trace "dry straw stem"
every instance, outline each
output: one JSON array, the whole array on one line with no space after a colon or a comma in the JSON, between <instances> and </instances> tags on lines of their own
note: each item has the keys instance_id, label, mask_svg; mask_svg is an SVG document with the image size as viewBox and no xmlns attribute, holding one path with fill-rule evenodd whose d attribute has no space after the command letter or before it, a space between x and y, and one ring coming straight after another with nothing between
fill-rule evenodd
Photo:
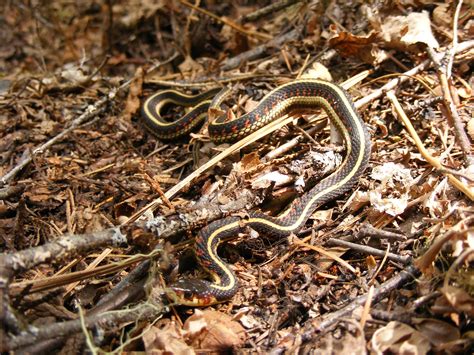
<instances>
[{"instance_id":1,"label":"dry straw stem","mask_svg":"<svg viewBox=\"0 0 474 355\"><path fill-rule=\"evenodd\" d=\"M459 180L451 174L445 173L442 165L439 160L431 155L424 146L418 135L416 131L409 120L400 104L393 91L388 91L387 96L391 102L396 112L400 118L403 122L410 135L412 136L419 151L426 160L430 164L437 169L445 174L450 182L460 191L464 193L471 201L474 201L474 192L465 184Z\"/></svg>"},{"instance_id":2,"label":"dry straw stem","mask_svg":"<svg viewBox=\"0 0 474 355\"><path fill-rule=\"evenodd\" d=\"M226 157L274 131L281 128L290 123L293 119L292 117L282 116L282 117L259 130L242 139L215 156L206 163L195 170L195 171L166 192L164 197L171 199L183 188L193 181L194 179ZM161 197L151 202L133 215L126 221L121 226L127 225L136 220L148 210L155 210L161 202Z\"/></svg>"},{"instance_id":3,"label":"dry straw stem","mask_svg":"<svg viewBox=\"0 0 474 355\"><path fill-rule=\"evenodd\" d=\"M26 290L30 293L43 291L62 286L68 285L95 277L119 272L128 266L138 263L145 260L148 260L161 254L161 250L157 249L147 255L137 254L125 260L96 267L60 275L43 278L12 283L9 288L10 295L16 295Z\"/></svg>"},{"instance_id":4,"label":"dry straw stem","mask_svg":"<svg viewBox=\"0 0 474 355\"><path fill-rule=\"evenodd\" d=\"M344 267L349 270L353 273L356 273L356 270L346 261L340 258L335 254L327 251L323 248L312 245L300 240L296 239L295 238L294 243L301 247L307 248L317 252L327 257L336 261Z\"/></svg>"}]
</instances>

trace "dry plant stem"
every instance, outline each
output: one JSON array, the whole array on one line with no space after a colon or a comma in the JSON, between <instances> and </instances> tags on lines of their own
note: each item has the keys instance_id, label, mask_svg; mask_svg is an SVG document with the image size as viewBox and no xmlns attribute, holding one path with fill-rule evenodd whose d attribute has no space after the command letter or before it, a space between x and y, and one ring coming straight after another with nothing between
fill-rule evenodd
<instances>
[{"instance_id":1,"label":"dry plant stem","mask_svg":"<svg viewBox=\"0 0 474 355\"><path fill-rule=\"evenodd\" d=\"M119 92L129 87L129 86L133 79L130 79L118 87L113 89L105 96L93 105L88 107L85 112L75 119L72 122L70 126L48 141L35 148L12 169L0 179L0 186L7 184L25 167L30 163L35 155L40 154L62 139L68 134L82 124L103 112L106 108L108 103L116 98ZM174 59L178 55L175 54L165 61L154 65L147 71L147 73L152 72L162 65Z\"/></svg>"},{"instance_id":2,"label":"dry plant stem","mask_svg":"<svg viewBox=\"0 0 474 355\"><path fill-rule=\"evenodd\" d=\"M315 332L325 332L329 330L339 322L343 318L350 317L353 311L366 304L368 298L368 294L364 294L349 302L347 306L335 312L329 314L322 317L322 320L318 325L315 320L315 329L303 334L303 340L310 340ZM407 269L402 271L397 275L384 283L374 291L372 304L380 301L389 295L394 290L414 279L420 272L413 266L409 266Z\"/></svg>"},{"instance_id":3,"label":"dry plant stem","mask_svg":"<svg viewBox=\"0 0 474 355\"><path fill-rule=\"evenodd\" d=\"M382 320L386 322L395 321L401 322L409 325L412 324L412 319L414 315L413 315L409 313L397 313L389 312L381 310L371 309L370 314L374 319Z\"/></svg>"},{"instance_id":4,"label":"dry plant stem","mask_svg":"<svg viewBox=\"0 0 474 355\"><path fill-rule=\"evenodd\" d=\"M399 86L402 83L406 81L411 77L429 67L431 60L425 60L420 64L408 71L398 78L392 80L387 83L377 90L374 91L370 94L359 100L355 102L355 107L359 108L369 103L375 99L381 97L385 93L390 90L392 90ZM456 53L463 52L470 49L474 47L474 40L466 41L459 44L456 49Z\"/></svg>"},{"instance_id":5,"label":"dry plant stem","mask_svg":"<svg viewBox=\"0 0 474 355\"><path fill-rule=\"evenodd\" d=\"M405 257L401 256L391 253L386 253L385 251L381 250L371 247L353 243L338 239L331 238L327 241L331 245L339 246L347 248L366 254L371 255L375 255L381 257L386 257L390 260L403 264L407 264L411 261L411 257Z\"/></svg>"},{"instance_id":6,"label":"dry plant stem","mask_svg":"<svg viewBox=\"0 0 474 355\"><path fill-rule=\"evenodd\" d=\"M329 252L322 248L307 243L303 241L297 240L299 239L294 239L294 244L298 245L298 246L312 250L325 256L337 262L342 266L353 273L356 273L356 270L346 261L340 258L340 257L333 253Z\"/></svg>"},{"instance_id":7,"label":"dry plant stem","mask_svg":"<svg viewBox=\"0 0 474 355\"><path fill-rule=\"evenodd\" d=\"M451 78L453 62L454 62L454 57L457 45L458 45L458 23L459 17L463 2L463 0L459 0L456 8L453 20L453 37L452 44L448 61L447 65L446 72L448 78Z\"/></svg>"},{"instance_id":8,"label":"dry plant stem","mask_svg":"<svg viewBox=\"0 0 474 355\"><path fill-rule=\"evenodd\" d=\"M105 248L101 253L99 257L96 258L89 264L87 266L83 271L87 272L91 272L93 274L98 265L112 252L112 248ZM63 297L67 298L69 294L79 285L79 281L74 281L76 282L71 283L67 286L64 294Z\"/></svg>"},{"instance_id":9,"label":"dry plant stem","mask_svg":"<svg viewBox=\"0 0 474 355\"><path fill-rule=\"evenodd\" d=\"M192 4L184 0L179 0L180 3L192 9L212 18L219 22L223 23L229 26L235 30L244 34L248 36L254 37L265 40L268 40L272 38L272 36L265 34L253 31L249 31L234 22L224 18L216 15L206 10Z\"/></svg>"},{"instance_id":10,"label":"dry plant stem","mask_svg":"<svg viewBox=\"0 0 474 355\"><path fill-rule=\"evenodd\" d=\"M181 189L189 184L197 177L220 161L234 152L238 151L248 145L274 131L283 127L292 121L291 117L284 116L235 143L222 152L215 156L205 164L200 167L165 193L165 195L169 200L176 195ZM158 198L147 205L130 217L130 219L123 223L120 227L122 227L135 221L144 213L148 210L153 210L157 208L161 202L161 198Z\"/></svg>"},{"instance_id":11,"label":"dry plant stem","mask_svg":"<svg viewBox=\"0 0 474 355\"><path fill-rule=\"evenodd\" d=\"M364 223L359 230L356 236L357 240L367 237L382 239L394 240L401 241L405 241L408 239L404 235L397 233L382 230L374 227L368 223Z\"/></svg>"},{"instance_id":12,"label":"dry plant stem","mask_svg":"<svg viewBox=\"0 0 474 355\"><path fill-rule=\"evenodd\" d=\"M454 103L450 88L453 84L451 80L446 73L446 69L436 57L436 54L432 48L428 47L427 51L432 59L440 81L443 97L443 103L448 120L452 125L454 129L457 141L464 155L464 158L468 165L474 165L474 157L471 152L471 144L463 125L461 118L459 116L455 103Z\"/></svg>"},{"instance_id":13,"label":"dry plant stem","mask_svg":"<svg viewBox=\"0 0 474 355\"><path fill-rule=\"evenodd\" d=\"M374 285L370 286L369 290L367 294L367 299L365 303L363 311L361 316L360 323L361 328L364 328L370 312L372 302L374 291Z\"/></svg>"},{"instance_id":14,"label":"dry plant stem","mask_svg":"<svg viewBox=\"0 0 474 355\"><path fill-rule=\"evenodd\" d=\"M99 276L118 272L118 271L122 270L128 266L141 262L153 256L150 255L136 255L120 262L107 264L88 270L87 269L49 277L11 284L9 290L10 294L15 295L25 291L29 293L39 292L66 285L74 284L77 282Z\"/></svg>"},{"instance_id":15,"label":"dry plant stem","mask_svg":"<svg viewBox=\"0 0 474 355\"><path fill-rule=\"evenodd\" d=\"M82 332L81 320L77 319L32 329L21 334L10 338L7 344L3 344L1 352L10 351L29 346L39 342L51 339L61 338ZM96 327L103 329L108 329L116 327L120 324L132 322L147 321L152 321L165 312L165 309L149 304L143 304L131 309L102 313L88 317L84 319L87 328L90 329Z\"/></svg>"},{"instance_id":16,"label":"dry plant stem","mask_svg":"<svg viewBox=\"0 0 474 355\"><path fill-rule=\"evenodd\" d=\"M212 86L222 86L227 84L232 83L249 80L254 80L258 79L262 81L276 81L275 75L269 74L263 74L253 73L251 74L247 74L235 75L227 77L214 78L206 77L206 76L198 78L191 80L169 80L152 78L148 79L145 79L144 83L158 85L166 87L187 88L208 88ZM290 77L281 75L277 78L286 77Z\"/></svg>"},{"instance_id":17,"label":"dry plant stem","mask_svg":"<svg viewBox=\"0 0 474 355\"><path fill-rule=\"evenodd\" d=\"M395 95L392 91L387 93L387 97L388 97L406 128L414 140L417 147L420 152L427 162L437 169L441 169L443 168L441 164L438 159L432 156L426 149L420 139L416 131L409 120ZM465 184L451 174L445 174L452 185L456 187L460 191L464 193L471 201L474 201L474 191L471 190L470 187Z\"/></svg>"}]
</instances>

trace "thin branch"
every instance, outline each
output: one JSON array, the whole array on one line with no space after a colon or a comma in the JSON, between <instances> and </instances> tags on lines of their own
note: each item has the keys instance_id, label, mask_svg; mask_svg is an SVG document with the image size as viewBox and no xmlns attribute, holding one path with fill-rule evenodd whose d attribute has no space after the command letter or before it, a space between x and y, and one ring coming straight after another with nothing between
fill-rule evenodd
<instances>
[{"instance_id":1,"label":"thin branch","mask_svg":"<svg viewBox=\"0 0 474 355\"><path fill-rule=\"evenodd\" d=\"M446 73L447 77L451 79L452 72L452 68L456 51L456 48L458 44L458 24L460 12L461 8L462 8L463 0L459 0L456 8L454 17L453 22L453 36L452 45L451 49L449 53L449 59L447 64Z\"/></svg>"}]
</instances>

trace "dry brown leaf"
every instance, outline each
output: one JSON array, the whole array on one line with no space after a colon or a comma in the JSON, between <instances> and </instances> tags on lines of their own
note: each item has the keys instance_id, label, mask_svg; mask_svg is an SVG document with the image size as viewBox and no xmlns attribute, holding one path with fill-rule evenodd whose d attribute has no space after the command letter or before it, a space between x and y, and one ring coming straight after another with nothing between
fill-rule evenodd
<instances>
[{"instance_id":1,"label":"dry brown leaf","mask_svg":"<svg viewBox=\"0 0 474 355\"><path fill-rule=\"evenodd\" d=\"M252 153L247 154L242 158L241 163L241 171L243 172L247 172L252 170L259 166L261 162L257 153L256 152L252 152Z\"/></svg>"},{"instance_id":2,"label":"dry brown leaf","mask_svg":"<svg viewBox=\"0 0 474 355\"><path fill-rule=\"evenodd\" d=\"M367 354L364 333L360 331L356 332L346 332L341 338L337 338L332 334L330 333L321 338L317 339L317 344L310 344L310 348L316 348L308 353L317 355L336 354L340 354L363 355Z\"/></svg>"},{"instance_id":3,"label":"dry brown leaf","mask_svg":"<svg viewBox=\"0 0 474 355\"><path fill-rule=\"evenodd\" d=\"M373 335L371 340L373 349L376 354L384 354L388 353L401 354L408 354L419 355L426 354L430 351L431 347L429 340L420 332L409 326L399 322L393 321L388 323L385 327L378 329Z\"/></svg>"},{"instance_id":4,"label":"dry brown leaf","mask_svg":"<svg viewBox=\"0 0 474 355\"><path fill-rule=\"evenodd\" d=\"M55 200L61 202L65 201L68 198L65 191L60 192L54 191L49 190L47 186L38 186L33 189L24 193L24 197L27 197L30 202L34 202L38 203Z\"/></svg>"},{"instance_id":5,"label":"dry brown leaf","mask_svg":"<svg viewBox=\"0 0 474 355\"><path fill-rule=\"evenodd\" d=\"M386 18L381 25L382 29L382 36L387 46L402 50L419 51L418 44L421 43L425 44L433 48L438 48L439 44L435 38L431 30L431 25L429 15L426 11L420 12L413 12L406 16L393 16Z\"/></svg>"},{"instance_id":6,"label":"dry brown leaf","mask_svg":"<svg viewBox=\"0 0 474 355\"><path fill-rule=\"evenodd\" d=\"M335 32L336 27L332 27L333 35L329 40L329 45L338 51L343 57L353 57L358 58L367 63L373 64L375 65L381 63L386 57L385 53L377 47L376 43L378 42L379 38L378 33L372 32L366 36L356 36L348 32Z\"/></svg>"},{"instance_id":7,"label":"dry brown leaf","mask_svg":"<svg viewBox=\"0 0 474 355\"><path fill-rule=\"evenodd\" d=\"M307 72L302 75L301 78L316 79L322 79L328 81L333 81L333 79L328 68L321 63L317 62L315 62L312 66L312 67L307 70Z\"/></svg>"},{"instance_id":8,"label":"dry brown leaf","mask_svg":"<svg viewBox=\"0 0 474 355\"><path fill-rule=\"evenodd\" d=\"M369 197L371 204L377 211L386 213L392 216L396 216L404 212L410 199L410 187L414 182L414 180L409 169L405 168L402 164L397 164L390 162L388 162L374 168L371 174L371 178L380 182L379 186L375 189L369 192Z\"/></svg>"},{"instance_id":9,"label":"dry brown leaf","mask_svg":"<svg viewBox=\"0 0 474 355\"><path fill-rule=\"evenodd\" d=\"M178 327L175 322L171 322L168 320L164 320L156 324L149 330L144 333L142 338L145 348L146 354L161 354L165 353L174 354L192 355L195 354L194 350L186 344L186 343L183 339L182 331Z\"/></svg>"},{"instance_id":10,"label":"dry brown leaf","mask_svg":"<svg viewBox=\"0 0 474 355\"><path fill-rule=\"evenodd\" d=\"M416 326L416 329L426 336L430 341L433 345L439 345L460 339L460 334L459 329L446 322L435 319L415 319L414 322Z\"/></svg>"},{"instance_id":11,"label":"dry brown leaf","mask_svg":"<svg viewBox=\"0 0 474 355\"><path fill-rule=\"evenodd\" d=\"M470 317L474 317L474 299L465 291L463 289L448 285L448 286L442 288L441 290L446 299L452 307L453 307L459 312L464 312L470 316Z\"/></svg>"},{"instance_id":12,"label":"dry brown leaf","mask_svg":"<svg viewBox=\"0 0 474 355\"><path fill-rule=\"evenodd\" d=\"M238 322L233 320L230 316L224 313L211 310L207 310L203 311L196 309L194 314L186 320L183 328L191 345L196 349L205 349L210 352L215 351L219 352L242 346L246 338L246 334L245 330Z\"/></svg>"}]
</instances>

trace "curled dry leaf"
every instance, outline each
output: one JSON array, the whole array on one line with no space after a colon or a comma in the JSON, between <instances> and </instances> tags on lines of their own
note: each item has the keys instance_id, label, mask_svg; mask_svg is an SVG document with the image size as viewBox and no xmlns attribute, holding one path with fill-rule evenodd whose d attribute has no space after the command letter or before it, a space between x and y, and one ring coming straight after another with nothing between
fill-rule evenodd
<instances>
[{"instance_id":1,"label":"curled dry leaf","mask_svg":"<svg viewBox=\"0 0 474 355\"><path fill-rule=\"evenodd\" d=\"M241 164L242 172L246 172L251 171L258 167L261 163L260 159L257 153L255 152L251 152L253 153L245 154L240 163Z\"/></svg>"},{"instance_id":2,"label":"curled dry leaf","mask_svg":"<svg viewBox=\"0 0 474 355\"><path fill-rule=\"evenodd\" d=\"M86 82L87 81L89 77L87 73L90 69L87 67L81 66L71 63L67 64L66 64L60 74L61 78L62 78L76 85L79 85Z\"/></svg>"},{"instance_id":3,"label":"curled dry leaf","mask_svg":"<svg viewBox=\"0 0 474 355\"><path fill-rule=\"evenodd\" d=\"M366 36L357 36L347 32L336 32L329 40L329 45L338 51L343 57L353 57L358 58L367 63L376 65L379 64L385 60L386 56L385 52L377 47L376 43L378 40L378 35L375 31ZM335 27L331 29L335 30Z\"/></svg>"},{"instance_id":4,"label":"curled dry leaf","mask_svg":"<svg viewBox=\"0 0 474 355\"><path fill-rule=\"evenodd\" d=\"M412 354L419 355L426 354L432 349L429 340L422 333L407 325L393 320L384 327L377 330L374 334L371 340L373 350L377 354L384 354L388 353L399 354Z\"/></svg>"},{"instance_id":5,"label":"curled dry leaf","mask_svg":"<svg viewBox=\"0 0 474 355\"><path fill-rule=\"evenodd\" d=\"M184 328L188 340L194 349L205 349L210 352L215 351L219 352L242 346L246 338L246 334L245 330L239 323L235 321L228 315L224 313L211 310L200 311L196 309L194 314L185 321Z\"/></svg>"},{"instance_id":6,"label":"curled dry leaf","mask_svg":"<svg viewBox=\"0 0 474 355\"><path fill-rule=\"evenodd\" d=\"M315 62L312 66L312 67L308 69L308 71L301 76L302 80L303 78L314 79L322 79L328 81L333 81L332 75L331 74L328 68L321 63L317 62Z\"/></svg>"}]
</instances>

